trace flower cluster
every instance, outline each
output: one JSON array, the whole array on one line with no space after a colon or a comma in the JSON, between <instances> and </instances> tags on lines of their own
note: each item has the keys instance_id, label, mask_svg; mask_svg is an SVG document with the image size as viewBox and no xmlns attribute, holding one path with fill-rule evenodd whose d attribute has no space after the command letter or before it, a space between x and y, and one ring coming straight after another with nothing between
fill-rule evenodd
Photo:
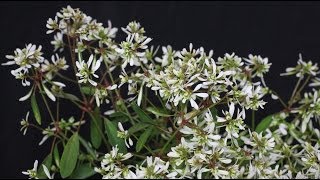
<instances>
[{"instance_id":1,"label":"flower cluster","mask_svg":"<svg viewBox=\"0 0 320 180\"><path fill-rule=\"evenodd\" d=\"M29 111L20 123L23 134L27 133L28 128L36 128L42 131L43 138L38 145L45 143L49 138L53 137L49 159L44 160L39 168L36 160L33 168L22 173L32 178L53 178L53 176L64 178L89 177L96 173L101 174L103 178L158 178L206 178L320 178L319 122L320 118L320 82L318 65L311 62L306 62L300 57L296 67L287 68L283 75L294 75L299 78L287 103L273 90L268 87L264 77L268 73L271 66L268 58L251 54L247 57L241 57L233 53L226 53L221 57L214 58L213 50L207 51L202 47L197 48L191 43L181 50L176 50L170 45L155 48L149 45L152 39L146 35L146 31L139 22L133 21L121 29L127 37L118 43L115 38L118 31L109 20L106 27L101 23L77 9L68 6L59 11L54 18L47 21L48 34L55 33L52 42L54 53L50 59L46 59L41 46L29 44L23 49L17 48L12 55L7 55L8 62L2 64L19 66L10 72L14 77L21 80L23 86L31 86L30 92L18 100L24 101L30 98L33 116L29 117ZM282 104L285 108L264 118L256 127L255 112L265 107L267 94ZM72 117L66 120L59 114L65 103L59 103L60 99L69 100L79 111L81 115L73 112ZM90 121L90 140L83 136L82 130L84 123ZM68 69L73 69L73 77L68 77L59 71ZM39 107L37 95L42 98L46 111ZM60 55L66 48L70 54L70 60ZM72 92L68 92L65 87L71 83L75 84ZM48 111L51 122L41 116ZM53 101L48 103L44 94ZM311 89L305 92L305 86Z\"/></svg>"}]
</instances>

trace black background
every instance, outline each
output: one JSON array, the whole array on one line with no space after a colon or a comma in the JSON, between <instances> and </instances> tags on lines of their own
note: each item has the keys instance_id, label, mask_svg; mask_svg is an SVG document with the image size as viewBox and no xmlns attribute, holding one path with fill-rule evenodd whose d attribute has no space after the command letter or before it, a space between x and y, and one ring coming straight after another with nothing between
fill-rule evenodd
<instances>
[{"instance_id":1,"label":"black background","mask_svg":"<svg viewBox=\"0 0 320 180\"><path fill-rule=\"evenodd\" d=\"M115 27L125 27L129 21L136 20L144 26L148 36L153 37L152 45L172 45L174 49L180 50L191 42L197 47L203 46L206 50L213 49L215 53L214 57L222 56L225 52L234 53L245 58L250 53L268 57L272 65L269 73L266 77L266 82L282 96L286 99L290 96L294 83L294 78L280 77L279 74L284 71L286 67L295 65L298 58L298 54L302 52L304 59L311 59L315 62L319 62L320 38L320 4L316 2L173 2L92 2L67 2L0 2L0 9L0 55L1 63L6 62L5 55L10 54L18 47L23 48L26 43L43 44L45 57L50 58L53 47L49 44L54 35L46 35L45 25L48 18L53 18L57 11L69 4L75 8L79 8L87 14L105 24L109 18ZM42 137L40 132L31 130L25 137L19 132L20 126L20 121L30 109L29 101L20 104L17 100L28 92L29 88L21 87L21 82L14 79L10 72L10 67L0 67L1 86L0 137L0 178L11 178L24 177L20 171L32 168L35 159L42 161L50 143L46 143L42 146L37 145ZM270 102L258 114L259 119L270 113L276 112L281 107L278 102ZM66 107L65 111L74 111Z\"/></svg>"}]
</instances>

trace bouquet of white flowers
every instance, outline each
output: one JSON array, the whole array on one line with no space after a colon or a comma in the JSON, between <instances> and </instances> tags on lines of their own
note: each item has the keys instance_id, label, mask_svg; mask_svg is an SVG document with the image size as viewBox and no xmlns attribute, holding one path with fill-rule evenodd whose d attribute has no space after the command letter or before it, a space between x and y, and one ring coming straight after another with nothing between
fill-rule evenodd
<instances>
[{"instance_id":1,"label":"bouquet of white flowers","mask_svg":"<svg viewBox=\"0 0 320 180\"><path fill-rule=\"evenodd\" d=\"M250 54L246 59L232 53L213 59L213 51L205 51L203 47L197 48L190 43L188 48L174 50L170 45L161 47L162 53L158 52L159 49L149 45L152 38L146 36L144 28L137 22L131 22L122 29L127 38L119 43L114 40L119 29L112 26L110 20L107 27L78 9L74 9L69 6L59 11L54 18L47 21L48 34L55 33L52 44L56 53L49 57L42 52L42 45L27 44L23 49L17 48L12 55L5 56L9 61L1 65L15 65L17 69L11 70L11 74L23 84L29 91L18 101L31 101L31 110L21 122L21 131L26 135L28 128L37 128L44 136L39 145L51 141L51 150L39 166L36 159L33 169L21 172L31 178L87 178L99 173L104 178L320 178L319 122L320 118L320 82L318 65L311 62L305 62L300 56L296 67L287 68L283 76L295 75L298 79L288 103L278 95L275 90L267 86L263 76L269 71L271 64L267 58ZM263 108L266 103L263 99L266 95L283 104L283 109L264 118L256 125L255 112ZM62 101L69 102L82 112L72 117L61 117ZM81 130L86 127L90 128L90 137L86 136ZM67 77L64 72L72 68L73 76ZM45 108L39 108L38 101L44 102ZM45 112L49 114L50 121L43 118ZM307 86L311 87L311 91L306 91ZM65 50L67 57L61 56Z\"/></svg>"}]
</instances>

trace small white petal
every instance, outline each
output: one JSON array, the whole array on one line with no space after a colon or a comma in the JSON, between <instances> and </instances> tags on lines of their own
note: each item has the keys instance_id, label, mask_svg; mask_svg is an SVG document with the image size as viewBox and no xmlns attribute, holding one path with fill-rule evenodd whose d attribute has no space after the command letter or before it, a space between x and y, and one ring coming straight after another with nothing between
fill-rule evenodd
<instances>
[{"instance_id":1,"label":"small white petal","mask_svg":"<svg viewBox=\"0 0 320 180\"><path fill-rule=\"evenodd\" d=\"M199 108L197 104L194 100L194 99L191 98L190 101L191 106L196 109L198 110Z\"/></svg>"},{"instance_id":2,"label":"small white petal","mask_svg":"<svg viewBox=\"0 0 320 180\"><path fill-rule=\"evenodd\" d=\"M48 178L48 179L52 179L52 178L47 167L43 164L42 163L43 169L45 173Z\"/></svg>"},{"instance_id":3,"label":"small white petal","mask_svg":"<svg viewBox=\"0 0 320 180\"><path fill-rule=\"evenodd\" d=\"M33 91L33 88L28 92L29 93L19 99L19 101L24 101L28 99L31 95Z\"/></svg>"},{"instance_id":4,"label":"small white petal","mask_svg":"<svg viewBox=\"0 0 320 180\"><path fill-rule=\"evenodd\" d=\"M197 91L202 88L202 84L198 84L193 91L193 92Z\"/></svg>"},{"instance_id":5,"label":"small white petal","mask_svg":"<svg viewBox=\"0 0 320 180\"><path fill-rule=\"evenodd\" d=\"M50 137L47 135L45 135L39 143L39 147L40 146Z\"/></svg>"},{"instance_id":6,"label":"small white petal","mask_svg":"<svg viewBox=\"0 0 320 180\"><path fill-rule=\"evenodd\" d=\"M45 91L45 92L49 98L53 101L56 101L56 99L54 95L53 95L51 91L48 90L44 84L42 84Z\"/></svg>"},{"instance_id":7,"label":"small white petal","mask_svg":"<svg viewBox=\"0 0 320 180\"><path fill-rule=\"evenodd\" d=\"M231 116L233 116L235 108L234 102L233 104L232 102L229 106L229 112Z\"/></svg>"},{"instance_id":8,"label":"small white petal","mask_svg":"<svg viewBox=\"0 0 320 180\"><path fill-rule=\"evenodd\" d=\"M124 130L123 126L122 126L121 122L118 122L118 128L121 129L119 130L123 132Z\"/></svg>"},{"instance_id":9,"label":"small white petal","mask_svg":"<svg viewBox=\"0 0 320 180\"><path fill-rule=\"evenodd\" d=\"M142 98L143 88L143 84L142 84L140 89L137 101L137 105L140 106L141 104Z\"/></svg>"},{"instance_id":10,"label":"small white petal","mask_svg":"<svg viewBox=\"0 0 320 180\"><path fill-rule=\"evenodd\" d=\"M195 93L196 96L197 94L197 96L205 98L209 96L208 95L207 93Z\"/></svg>"},{"instance_id":11,"label":"small white petal","mask_svg":"<svg viewBox=\"0 0 320 180\"><path fill-rule=\"evenodd\" d=\"M54 81L52 81L53 84L58 86L61 87L66 87L66 85L60 82Z\"/></svg>"},{"instance_id":12,"label":"small white petal","mask_svg":"<svg viewBox=\"0 0 320 180\"><path fill-rule=\"evenodd\" d=\"M97 86L97 83L94 81L90 79L88 79L89 83L93 85L93 86Z\"/></svg>"}]
</instances>

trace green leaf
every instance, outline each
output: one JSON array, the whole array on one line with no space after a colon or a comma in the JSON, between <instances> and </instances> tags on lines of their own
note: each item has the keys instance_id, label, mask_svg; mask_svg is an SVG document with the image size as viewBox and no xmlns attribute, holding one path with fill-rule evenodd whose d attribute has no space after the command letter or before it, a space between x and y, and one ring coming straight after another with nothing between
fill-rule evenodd
<instances>
[{"instance_id":1,"label":"green leaf","mask_svg":"<svg viewBox=\"0 0 320 180\"><path fill-rule=\"evenodd\" d=\"M99 129L103 130L102 129L103 123L101 118L100 115L100 111L98 107L96 107L92 117L93 118L90 123L90 135L92 144L94 148L98 149L100 147L102 140L101 134L99 133Z\"/></svg>"},{"instance_id":2,"label":"green leaf","mask_svg":"<svg viewBox=\"0 0 320 180\"><path fill-rule=\"evenodd\" d=\"M38 105L37 103L35 94L33 94L31 98L31 105L34 115L35 118L38 124L41 125L41 116Z\"/></svg>"},{"instance_id":3,"label":"green leaf","mask_svg":"<svg viewBox=\"0 0 320 180\"><path fill-rule=\"evenodd\" d=\"M151 128L147 129L143 134L142 133L138 140L136 146L136 151L139 152L140 152L143 147L146 143L151 134L152 134L153 128Z\"/></svg>"},{"instance_id":4,"label":"green leaf","mask_svg":"<svg viewBox=\"0 0 320 180\"><path fill-rule=\"evenodd\" d=\"M44 171L42 164L45 165L49 170L52 164L52 155L51 153L48 155L47 156L39 167L38 173L38 177L41 179L47 179L47 177Z\"/></svg>"},{"instance_id":5,"label":"green leaf","mask_svg":"<svg viewBox=\"0 0 320 180\"><path fill-rule=\"evenodd\" d=\"M217 118L217 109L215 107L211 107L210 110L212 115L215 121Z\"/></svg>"},{"instance_id":6,"label":"green leaf","mask_svg":"<svg viewBox=\"0 0 320 180\"><path fill-rule=\"evenodd\" d=\"M68 100L80 102L81 100L76 96L72 94L62 92L60 93L54 93L55 96L61 98L68 99Z\"/></svg>"},{"instance_id":7,"label":"green leaf","mask_svg":"<svg viewBox=\"0 0 320 180\"><path fill-rule=\"evenodd\" d=\"M82 92L87 95L94 95L95 91L93 90L95 89L89 86L82 86L81 89Z\"/></svg>"},{"instance_id":8,"label":"green leaf","mask_svg":"<svg viewBox=\"0 0 320 180\"><path fill-rule=\"evenodd\" d=\"M109 115L110 119L112 119L114 121L123 123L128 121L129 119L129 117L126 113L122 112L117 112L113 113Z\"/></svg>"},{"instance_id":9,"label":"green leaf","mask_svg":"<svg viewBox=\"0 0 320 180\"><path fill-rule=\"evenodd\" d=\"M107 119L105 119L105 131L107 135L108 139L108 140L112 146L114 146L118 145L119 151L119 152L124 153L128 152L127 151L127 149L125 145L124 139L119 138L117 135L117 128L112 122Z\"/></svg>"},{"instance_id":10,"label":"green leaf","mask_svg":"<svg viewBox=\"0 0 320 180\"><path fill-rule=\"evenodd\" d=\"M85 139L83 139L79 134L78 138L79 136L79 140L83 147L85 147L86 151L92 156L92 158L96 160L97 159L94 151L90 145L89 147L89 145Z\"/></svg>"},{"instance_id":11,"label":"green leaf","mask_svg":"<svg viewBox=\"0 0 320 180\"><path fill-rule=\"evenodd\" d=\"M64 149L60 163L60 171L62 178L65 178L71 175L76 166L77 161L79 152L79 139L77 131L76 133L74 133L68 141Z\"/></svg>"},{"instance_id":12,"label":"green leaf","mask_svg":"<svg viewBox=\"0 0 320 180\"><path fill-rule=\"evenodd\" d=\"M140 131L150 126L150 124L142 123L137 123L135 124L131 127L128 129L128 133L131 134L135 133L136 132Z\"/></svg>"},{"instance_id":13,"label":"green leaf","mask_svg":"<svg viewBox=\"0 0 320 180\"><path fill-rule=\"evenodd\" d=\"M122 112L115 112L111 114L108 116L113 118L116 117L125 117L129 118L129 117L126 113Z\"/></svg>"},{"instance_id":14,"label":"green leaf","mask_svg":"<svg viewBox=\"0 0 320 180\"><path fill-rule=\"evenodd\" d=\"M268 128L271 123L273 119L274 114L272 114L268 116L263 119L257 126L255 130L257 133L263 132L264 131Z\"/></svg>"},{"instance_id":15,"label":"green leaf","mask_svg":"<svg viewBox=\"0 0 320 180\"><path fill-rule=\"evenodd\" d=\"M152 107L147 107L146 110L156 115L164 117L169 117L174 115L172 115L168 114L164 111L160 109Z\"/></svg>"},{"instance_id":16,"label":"green leaf","mask_svg":"<svg viewBox=\"0 0 320 180\"><path fill-rule=\"evenodd\" d=\"M55 163L59 168L60 166L60 156L58 148L58 144L56 144L54 148L53 154Z\"/></svg>"},{"instance_id":17,"label":"green leaf","mask_svg":"<svg viewBox=\"0 0 320 180\"><path fill-rule=\"evenodd\" d=\"M92 167L90 163L86 163L84 164L80 164L74 171L70 177L70 179L86 179L94 175L95 174L97 173L94 171L94 167Z\"/></svg>"},{"instance_id":18,"label":"green leaf","mask_svg":"<svg viewBox=\"0 0 320 180\"><path fill-rule=\"evenodd\" d=\"M151 117L146 114L134 101L132 104L131 102L131 106L133 109L137 114L139 118L142 122L154 124L154 122Z\"/></svg>"}]
</instances>

